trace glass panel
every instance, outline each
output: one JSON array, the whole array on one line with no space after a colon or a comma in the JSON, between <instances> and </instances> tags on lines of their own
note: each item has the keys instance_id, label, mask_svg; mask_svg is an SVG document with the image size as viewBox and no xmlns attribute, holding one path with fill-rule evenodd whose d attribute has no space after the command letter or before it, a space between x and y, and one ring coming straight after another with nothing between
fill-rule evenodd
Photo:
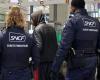
<instances>
[{"instance_id":1,"label":"glass panel","mask_svg":"<svg viewBox=\"0 0 100 80\"><path fill-rule=\"evenodd\" d=\"M96 13L96 17L99 17L99 15L100 14Z\"/></svg>"},{"instance_id":2,"label":"glass panel","mask_svg":"<svg viewBox=\"0 0 100 80\"><path fill-rule=\"evenodd\" d=\"M95 9L95 5L91 4L91 9L89 10L94 11Z\"/></svg>"},{"instance_id":3,"label":"glass panel","mask_svg":"<svg viewBox=\"0 0 100 80\"><path fill-rule=\"evenodd\" d=\"M99 18L100 16L100 8L99 10Z\"/></svg>"},{"instance_id":4,"label":"glass panel","mask_svg":"<svg viewBox=\"0 0 100 80\"><path fill-rule=\"evenodd\" d=\"M4 14L0 14L0 21L4 21L5 19L5 15Z\"/></svg>"},{"instance_id":5,"label":"glass panel","mask_svg":"<svg viewBox=\"0 0 100 80\"><path fill-rule=\"evenodd\" d=\"M30 15L27 15L27 19L25 20L30 21Z\"/></svg>"},{"instance_id":6,"label":"glass panel","mask_svg":"<svg viewBox=\"0 0 100 80\"><path fill-rule=\"evenodd\" d=\"M86 7L87 10L90 16L95 17L99 19L100 17L100 8L99 10L100 6L100 3L94 3L96 4L92 3L91 4L87 4Z\"/></svg>"},{"instance_id":7,"label":"glass panel","mask_svg":"<svg viewBox=\"0 0 100 80\"><path fill-rule=\"evenodd\" d=\"M92 17L96 17L96 14L94 13L92 13Z\"/></svg>"}]
</instances>

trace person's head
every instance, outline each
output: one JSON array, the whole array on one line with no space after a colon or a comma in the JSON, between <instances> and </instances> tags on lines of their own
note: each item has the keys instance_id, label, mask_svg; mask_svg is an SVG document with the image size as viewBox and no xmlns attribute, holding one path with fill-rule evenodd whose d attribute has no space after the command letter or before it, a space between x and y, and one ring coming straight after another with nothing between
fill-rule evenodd
<instances>
[{"instance_id":1,"label":"person's head","mask_svg":"<svg viewBox=\"0 0 100 80\"><path fill-rule=\"evenodd\" d=\"M35 11L37 12L33 12L31 15L31 18L33 26L35 26L39 25L39 23L43 22L44 24L45 20L44 15L42 11Z\"/></svg>"},{"instance_id":2,"label":"person's head","mask_svg":"<svg viewBox=\"0 0 100 80\"><path fill-rule=\"evenodd\" d=\"M25 18L22 11L21 10L19 6L12 6L7 14L6 19L6 26L9 27L13 27L14 25L18 27L24 28L25 26Z\"/></svg>"},{"instance_id":3,"label":"person's head","mask_svg":"<svg viewBox=\"0 0 100 80\"><path fill-rule=\"evenodd\" d=\"M84 9L85 7L85 1L83 0L72 0L71 3L71 11L70 12L72 13L79 9Z\"/></svg>"}]
</instances>

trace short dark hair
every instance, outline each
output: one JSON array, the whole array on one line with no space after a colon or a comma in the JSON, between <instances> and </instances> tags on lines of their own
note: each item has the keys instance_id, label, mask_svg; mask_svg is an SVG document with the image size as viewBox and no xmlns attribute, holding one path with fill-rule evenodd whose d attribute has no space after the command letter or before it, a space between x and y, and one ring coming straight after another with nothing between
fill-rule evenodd
<instances>
[{"instance_id":1,"label":"short dark hair","mask_svg":"<svg viewBox=\"0 0 100 80\"><path fill-rule=\"evenodd\" d=\"M85 8L85 1L83 0L72 0L71 5L72 6L76 7L77 8Z\"/></svg>"}]
</instances>

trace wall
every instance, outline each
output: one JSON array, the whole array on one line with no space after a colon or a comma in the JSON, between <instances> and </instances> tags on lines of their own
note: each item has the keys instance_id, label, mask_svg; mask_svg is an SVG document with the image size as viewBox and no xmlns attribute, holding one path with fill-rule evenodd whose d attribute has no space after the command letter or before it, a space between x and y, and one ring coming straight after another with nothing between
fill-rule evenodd
<instances>
[{"instance_id":1,"label":"wall","mask_svg":"<svg viewBox=\"0 0 100 80\"><path fill-rule=\"evenodd\" d=\"M64 23L68 17L68 8L67 4L61 4L57 5L57 22L61 22L61 24L65 24Z\"/></svg>"}]
</instances>

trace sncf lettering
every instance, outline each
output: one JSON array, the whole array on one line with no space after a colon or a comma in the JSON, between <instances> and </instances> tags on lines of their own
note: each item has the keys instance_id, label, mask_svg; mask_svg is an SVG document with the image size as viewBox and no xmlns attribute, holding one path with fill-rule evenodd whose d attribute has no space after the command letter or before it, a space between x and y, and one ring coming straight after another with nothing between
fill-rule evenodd
<instances>
[{"instance_id":1,"label":"sncf lettering","mask_svg":"<svg viewBox=\"0 0 100 80\"><path fill-rule=\"evenodd\" d=\"M93 27L95 24L95 22L93 22L85 21L84 26L88 26Z\"/></svg>"},{"instance_id":2,"label":"sncf lettering","mask_svg":"<svg viewBox=\"0 0 100 80\"><path fill-rule=\"evenodd\" d=\"M26 38L24 37L26 36L10 36L10 39L13 40L17 41L21 41Z\"/></svg>"},{"instance_id":3,"label":"sncf lettering","mask_svg":"<svg viewBox=\"0 0 100 80\"><path fill-rule=\"evenodd\" d=\"M9 34L9 42L25 42L26 38L26 36L24 34L11 32Z\"/></svg>"},{"instance_id":4,"label":"sncf lettering","mask_svg":"<svg viewBox=\"0 0 100 80\"><path fill-rule=\"evenodd\" d=\"M87 18L82 18L84 25L84 26L89 27L96 27L96 25L95 21Z\"/></svg>"}]
</instances>

